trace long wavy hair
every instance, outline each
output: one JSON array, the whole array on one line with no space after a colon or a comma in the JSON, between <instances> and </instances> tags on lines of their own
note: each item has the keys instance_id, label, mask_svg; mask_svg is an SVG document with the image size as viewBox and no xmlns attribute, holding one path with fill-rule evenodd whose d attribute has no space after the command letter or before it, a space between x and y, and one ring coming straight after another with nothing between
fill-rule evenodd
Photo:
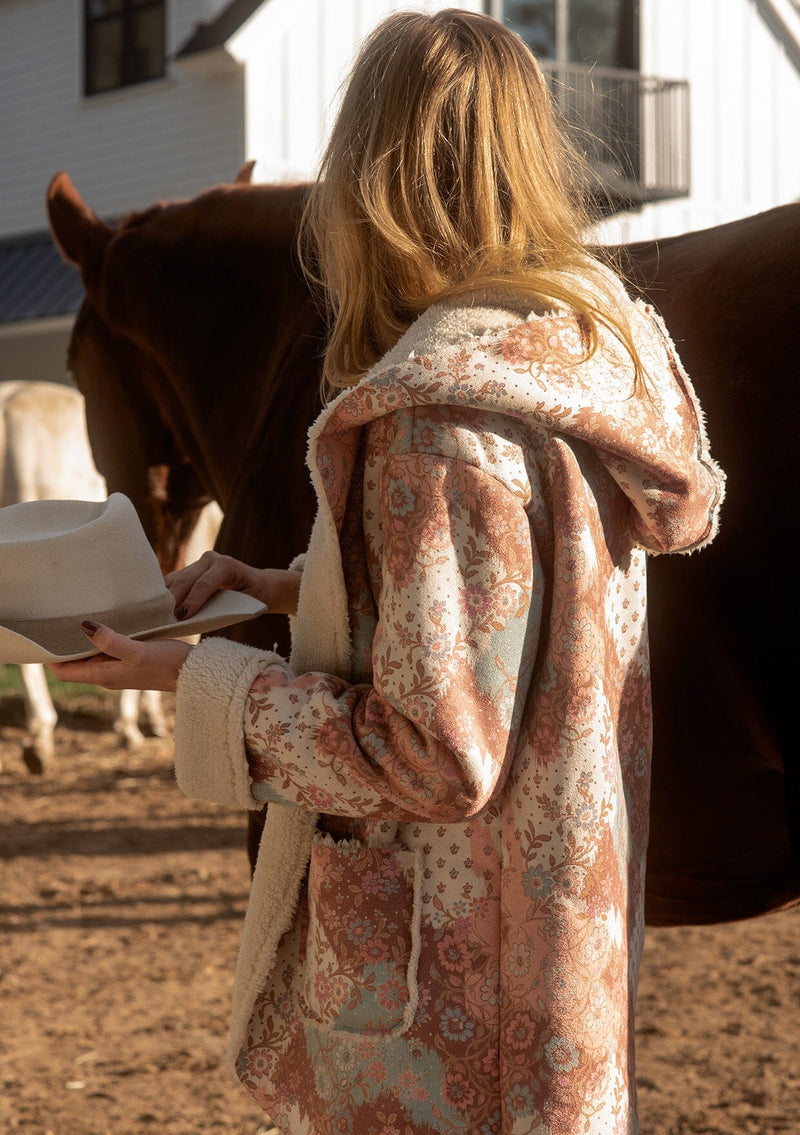
<instances>
[{"instance_id":1,"label":"long wavy hair","mask_svg":"<svg viewBox=\"0 0 800 1135\"><path fill-rule=\"evenodd\" d=\"M558 121L543 74L530 50L518 36L493 18L455 8L434 13L400 12L388 17L367 37L356 60L301 225L301 258L308 274L324 287L332 319L322 378L328 393L356 382L392 346L416 317L434 302L496 286L519 288L535 301L571 308L581 320L588 358L597 347L599 325L609 326L631 354L637 382L642 372L624 315L616 311L606 273L586 249L582 235L589 220L583 204L586 169Z\"/></svg>"}]
</instances>

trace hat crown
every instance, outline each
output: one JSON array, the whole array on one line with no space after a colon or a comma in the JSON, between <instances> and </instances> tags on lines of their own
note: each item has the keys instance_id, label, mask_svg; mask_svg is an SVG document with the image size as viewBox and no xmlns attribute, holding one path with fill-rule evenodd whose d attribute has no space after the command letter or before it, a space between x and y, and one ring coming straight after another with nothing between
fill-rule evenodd
<instances>
[{"instance_id":1,"label":"hat crown","mask_svg":"<svg viewBox=\"0 0 800 1135\"><path fill-rule=\"evenodd\" d=\"M130 500L117 492L101 502L47 500L26 502L0 509L0 619L45 619L110 609L122 604L145 602L163 593L165 587L160 567Z\"/></svg>"}]
</instances>

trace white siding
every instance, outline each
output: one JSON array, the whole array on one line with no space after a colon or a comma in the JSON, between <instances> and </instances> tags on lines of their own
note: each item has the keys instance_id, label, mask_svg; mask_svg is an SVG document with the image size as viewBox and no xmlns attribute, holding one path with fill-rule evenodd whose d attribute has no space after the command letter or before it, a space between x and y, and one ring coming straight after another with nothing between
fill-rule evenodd
<instances>
[{"instance_id":1,"label":"white siding","mask_svg":"<svg viewBox=\"0 0 800 1135\"><path fill-rule=\"evenodd\" d=\"M313 176L329 128L337 94L361 38L389 11L410 7L437 9L451 0L407 4L399 0L267 0L230 42L231 57L219 51L185 64L172 64L166 79L85 100L82 95L81 0L0 0L0 236L46 228L43 195L55 170L66 169L89 203L102 215L119 215L159 198L189 196L218 181L229 179L246 158L257 158L259 181ZM800 196L800 152L796 133L800 114L800 78L785 49L766 24L754 0L642 0L642 71L658 76L690 79L692 110L692 191L690 199L651 205L606 223L601 235L608 239L637 239L683 231L759 211ZM229 0L168 0L170 53L186 39L199 21L213 18ZM481 11L482 0L470 0L460 6Z\"/></svg>"},{"instance_id":2,"label":"white siding","mask_svg":"<svg viewBox=\"0 0 800 1135\"><path fill-rule=\"evenodd\" d=\"M86 99L82 94L82 8L80 0L2 0L0 10L0 236L46 229L44 199L49 180L58 169L65 169L92 207L103 216L119 215L161 199L193 195L215 183L232 178L244 160L244 75L232 61L227 72L207 74L195 69L173 65L165 79ZM225 0L171 0L168 4L168 54L188 37L198 20L212 17Z\"/></svg>"},{"instance_id":3,"label":"white siding","mask_svg":"<svg viewBox=\"0 0 800 1135\"><path fill-rule=\"evenodd\" d=\"M600 239L627 240L644 239L711 225L765 209L800 196L800 148L797 143L797 124L800 119L800 79L786 51L761 17L754 0L641 0L643 74L690 80L692 192L690 198L650 205L614 219L599 230ZM446 2L407 4L393 0L269 0L231 41L231 50L247 67L246 149L248 157L257 158L257 180L283 180L313 177L335 108L337 91L349 68L359 40L390 11L408 7L433 9L448 6ZM480 0L460 6L482 11Z\"/></svg>"},{"instance_id":4,"label":"white siding","mask_svg":"<svg viewBox=\"0 0 800 1135\"><path fill-rule=\"evenodd\" d=\"M610 241L658 238L722 223L800 198L800 133L800 77L784 45L768 27L754 0L642 0L642 72L666 78L688 78L691 88L691 197L647 206L640 211L615 217L600 228L599 237Z\"/></svg>"},{"instance_id":5,"label":"white siding","mask_svg":"<svg viewBox=\"0 0 800 1135\"><path fill-rule=\"evenodd\" d=\"M478 11L484 9L481 0L456 5L440 0L408 4L392 0L269 0L231 40L230 50L247 68L246 156L257 160L256 181L305 179L314 176L335 109L337 94L353 60L359 42L388 13L407 8L433 10L453 6Z\"/></svg>"}]
</instances>

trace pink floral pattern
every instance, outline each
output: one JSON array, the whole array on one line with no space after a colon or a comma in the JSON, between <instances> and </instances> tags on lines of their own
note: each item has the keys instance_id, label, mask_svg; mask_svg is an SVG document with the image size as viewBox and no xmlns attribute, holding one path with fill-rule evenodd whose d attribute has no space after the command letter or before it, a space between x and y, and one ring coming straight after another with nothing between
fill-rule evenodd
<instances>
[{"instance_id":1,"label":"pink floral pattern","mask_svg":"<svg viewBox=\"0 0 800 1135\"><path fill-rule=\"evenodd\" d=\"M632 1060L633 1008L640 947L649 783L650 718L643 545L655 551L689 548L709 538L722 478L708 457L693 396L677 361L644 311L630 315L649 378L647 392L633 393L630 367L610 341L583 363L581 327L571 316L539 317L377 372L331 406L313 452L339 532L351 619L353 662L349 680L314 672L298 676L277 663L265 670L250 692L244 728L255 798L324 811L298 913L254 1009L238 1065L241 1080L284 1132L324 1135L634 1135L637 1129Z\"/></svg>"},{"instance_id":2,"label":"pink floral pattern","mask_svg":"<svg viewBox=\"0 0 800 1135\"><path fill-rule=\"evenodd\" d=\"M379 1036L402 1032L411 1016L419 933L419 855L401 848L369 847L354 841L334 842L329 836L315 846L310 864L306 970L302 1002L305 1013L317 1024L358 1034Z\"/></svg>"}]
</instances>

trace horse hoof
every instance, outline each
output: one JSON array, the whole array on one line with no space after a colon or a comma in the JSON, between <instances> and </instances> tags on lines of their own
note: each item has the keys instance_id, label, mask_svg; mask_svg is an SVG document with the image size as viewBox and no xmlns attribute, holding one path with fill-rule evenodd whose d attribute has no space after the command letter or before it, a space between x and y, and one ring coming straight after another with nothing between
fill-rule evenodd
<instances>
[{"instance_id":1,"label":"horse hoof","mask_svg":"<svg viewBox=\"0 0 800 1135\"><path fill-rule=\"evenodd\" d=\"M27 744L23 746L22 757L24 763L29 772L33 775L43 776L47 762L37 747L32 744Z\"/></svg>"},{"instance_id":2,"label":"horse hoof","mask_svg":"<svg viewBox=\"0 0 800 1135\"><path fill-rule=\"evenodd\" d=\"M141 749L144 744L144 737L138 728L133 729L127 728L125 729L116 731L118 735L120 748L131 752L135 752Z\"/></svg>"},{"instance_id":3,"label":"horse hoof","mask_svg":"<svg viewBox=\"0 0 800 1135\"><path fill-rule=\"evenodd\" d=\"M168 730L165 724L149 722L144 724L143 729L144 734L149 737L162 739L168 737Z\"/></svg>"}]
</instances>

